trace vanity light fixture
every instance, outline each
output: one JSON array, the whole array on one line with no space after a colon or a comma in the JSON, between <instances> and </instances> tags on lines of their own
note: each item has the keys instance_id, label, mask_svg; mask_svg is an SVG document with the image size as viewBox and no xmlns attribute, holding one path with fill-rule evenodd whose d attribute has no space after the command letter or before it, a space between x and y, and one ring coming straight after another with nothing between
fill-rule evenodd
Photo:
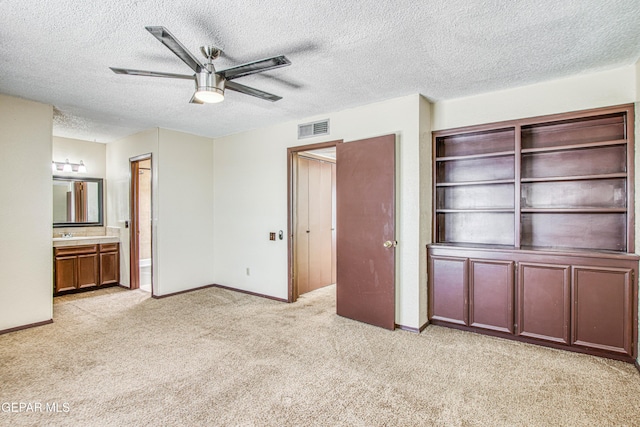
<instances>
[{"instance_id":1,"label":"vanity light fixture","mask_svg":"<svg viewBox=\"0 0 640 427\"><path fill-rule=\"evenodd\" d=\"M72 173L70 172L79 173L86 173L87 169L82 160L80 160L80 163L70 163L68 159L66 159L65 162L60 162L52 161L52 172L57 172Z\"/></svg>"}]
</instances>

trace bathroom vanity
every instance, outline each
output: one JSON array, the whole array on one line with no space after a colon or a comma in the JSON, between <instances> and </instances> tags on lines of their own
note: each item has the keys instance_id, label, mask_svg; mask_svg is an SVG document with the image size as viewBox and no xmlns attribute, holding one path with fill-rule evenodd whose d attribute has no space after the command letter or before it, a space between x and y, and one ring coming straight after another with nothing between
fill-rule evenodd
<instances>
[{"instance_id":1,"label":"bathroom vanity","mask_svg":"<svg viewBox=\"0 0 640 427\"><path fill-rule=\"evenodd\" d=\"M54 238L54 295L64 292L87 288L92 288L119 283L119 245L117 237L109 236L82 236L84 237Z\"/></svg>"}]
</instances>

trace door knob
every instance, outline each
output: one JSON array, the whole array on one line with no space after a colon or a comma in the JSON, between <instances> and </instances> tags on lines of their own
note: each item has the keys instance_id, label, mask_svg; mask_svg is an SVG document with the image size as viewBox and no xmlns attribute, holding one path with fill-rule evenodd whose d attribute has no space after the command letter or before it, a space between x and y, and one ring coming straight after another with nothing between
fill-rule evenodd
<instances>
[{"instance_id":1,"label":"door knob","mask_svg":"<svg viewBox=\"0 0 640 427\"><path fill-rule=\"evenodd\" d=\"M384 242L383 246L386 248L396 247L397 245L397 241L389 241L391 240Z\"/></svg>"}]
</instances>

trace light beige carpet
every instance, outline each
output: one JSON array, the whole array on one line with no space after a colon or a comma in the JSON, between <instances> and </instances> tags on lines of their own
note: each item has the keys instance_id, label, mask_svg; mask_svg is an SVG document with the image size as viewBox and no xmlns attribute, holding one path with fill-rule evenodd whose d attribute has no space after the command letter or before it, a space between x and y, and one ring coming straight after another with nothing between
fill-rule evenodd
<instances>
[{"instance_id":1,"label":"light beige carpet","mask_svg":"<svg viewBox=\"0 0 640 427\"><path fill-rule=\"evenodd\" d=\"M95 293L55 299L53 324L0 336L0 425L13 426L163 426L419 426L640 426L640 376L634 365L432 326L420 334L384 330L336 316L334 286L304 295L293 305L215 288L206 289L159 300L150 299L146 293L112 288ZM32 404L32 411L13 412L10 403ZM58 412L46 412L46 404L58 404ZM41 403L43 412L35 411L34 403Z\"/></svg>"}]
</instances>

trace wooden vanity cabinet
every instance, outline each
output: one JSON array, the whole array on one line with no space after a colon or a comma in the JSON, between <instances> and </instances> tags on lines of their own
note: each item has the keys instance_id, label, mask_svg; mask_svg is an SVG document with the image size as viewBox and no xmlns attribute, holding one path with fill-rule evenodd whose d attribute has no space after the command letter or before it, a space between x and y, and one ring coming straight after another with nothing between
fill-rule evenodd
<instances>
[{"instance_id":1,"label":"wooden vanity cabinet","mask_svg":"<svg viewBox=\"0 0 640 427\"><path fill-rule=\"evenodd\" d=\"M119 243L108 243L100 245L99 261L100 265L100 285L115 284L119 283Z\"/></svg>"},{"instance_id":2,"label":"wooden vanity cabinet","mask_svg":"<svg viewBox=\"0 0 640 427\"><path fill-rule=\"evenodd\" d=\"M102 285L119 283L119 243L113 243L76 246L60 247L54 248L54 294L86 288L96 287Z\"/></svg>"}]
</instances>

